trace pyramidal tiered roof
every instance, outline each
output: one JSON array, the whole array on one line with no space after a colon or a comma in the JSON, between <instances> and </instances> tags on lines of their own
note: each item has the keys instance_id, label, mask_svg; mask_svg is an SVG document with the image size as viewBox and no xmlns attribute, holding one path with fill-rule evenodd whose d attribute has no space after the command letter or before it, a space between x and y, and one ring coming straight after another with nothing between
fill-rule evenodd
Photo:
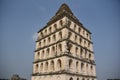
<instances>
[{"instance_id":1,"label":"pyramidal tiered roof","mask_svg":"<svg viewBox=\"0 0 120 80\"><path fill-rule=\"evenodd\" d=\"M69 16L70 17L76 21L80 24L81 24L77 18L76 18L71 10L67 4L63 3L58 10L55 15L56 16L53 16L47 24L48 25L49 25L61 18L65 16Z\"/></svg>"},{"instance_id":2,"label":"pyramidal tiered roof","mask_svg":"<svg viewBox=\"0 0 120 80\"><path fill-rule=\"evenodd\" d=\"M64 16L69 17L69 19L73 20L73 21L79 25L80 25L90 33L92 33L81 24L83 23L79 23L81 22L76 18L71 10L67 4L63 3L58 10L55 15L51 18L47 24L43 29L50 25L60 19L64 17ZM41 29L37 32L40 32L42 29Z\"/></svg>"}]
</instances>

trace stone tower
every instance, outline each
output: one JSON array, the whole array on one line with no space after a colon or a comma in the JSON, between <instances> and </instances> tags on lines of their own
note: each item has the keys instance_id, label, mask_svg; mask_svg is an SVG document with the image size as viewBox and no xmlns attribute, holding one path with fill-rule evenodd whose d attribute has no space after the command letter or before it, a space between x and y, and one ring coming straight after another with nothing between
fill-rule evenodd
<instances>
[{"instance_id":1,"label":"stone tower","mask_svg":"<svg viewBox=\"0 0 120 80\"><path fill-rule=\"evenodd\" d=\"M74 15L68 6L64 3L65 4L62 4L58 11L56 13L50 20L46 25L46 26L39 30L38 33L38 38L36 42L36 47L34 59L33 66L32 80L96 80L96 67L94 59L94 54L92 44L93 46L93 42L91 40L91 32L82 25L79 21Z\"/></svg>"}]
</instances>

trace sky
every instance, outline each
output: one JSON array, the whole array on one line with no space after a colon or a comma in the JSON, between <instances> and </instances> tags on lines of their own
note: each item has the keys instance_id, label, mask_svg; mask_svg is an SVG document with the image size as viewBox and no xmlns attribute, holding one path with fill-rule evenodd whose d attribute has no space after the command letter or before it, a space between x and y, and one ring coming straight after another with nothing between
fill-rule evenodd
<instances>
[{"instance_id":1,"label":"sky","mask_svg":"<svg viewBox=\"0 0 120 80\"><path fill-rule=\"evenodd\" d=\"M120 42L120 1L118 0L0 0L0 78L9 78L14 74L19 74L20 77L25 78L29 80L31 79L32 69L32 63L34 59L35 41L37 32L46 25L46 23L50 20L52 16L54 16L57 11L61 5L62 3L66 3L71 9L74 14L84 26L92 32L92 37L93 45L95 56L96 68L97 76L98 80L105 80L109 78L120 78L120 58L119 60L120 54L120 46L119 48Z\"/></svg>"}]
</instances>

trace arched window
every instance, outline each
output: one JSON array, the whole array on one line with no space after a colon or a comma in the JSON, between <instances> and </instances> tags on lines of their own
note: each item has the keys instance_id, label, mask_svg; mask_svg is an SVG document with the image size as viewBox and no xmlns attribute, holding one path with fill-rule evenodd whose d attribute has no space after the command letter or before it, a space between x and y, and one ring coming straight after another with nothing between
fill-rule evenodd
<instances>
[{"instance_id":1,"label":"arched window","mask_svg":"<svg viewBox=\"0 0 120 80\"><path fill-rule=\"evenodd\" d=\"M53 40L56 41L56 35L54 33L53 38Z\"/></svg>"},{"instance_id":2,"label":"arched window","mask_svg":"<svg viewBox=\"0 0 120 80\"><path fill-rule=\"evenodd\" d=\"M57 27L57 24L54 24L54 28L56 31Z\"/></svg>"},{"instance_id":3,"label":"arched window","mask_svg":"<svg viewBox=\"0 0 120 80\"><path fill-rule=\"evenodd\" d=\"M76 57L78 54L78 46L77 48L76 46L75 51Z\"/></svg>"},{"instance_id":4,"label":"arched window","mask_svg":"<svg viewBox=\"0 0 120 80\"><path fill-rule=\"evenodd\" d=\"M35 66L35 70L36 74L38 71L38 67L39 67L37 63Z\"/></svg>"},{"instance_id":5,"label":"arched window","mask_svg":"<svg viewBox=\"0 0 120 80\"><path fill-rule=\"evenodd\" d=\"M49 33L51 33L51 27L49 27Z\"/></svg>"},{"instance_id":6,"label":"arched window","mask_svg":"<svg viewBox=\"0 0 120 80\"><path fill-rule=\"evenodd\" d=\"M46 40L44 38L44 47L46 44Z\"/></svg>"},{"instance_id":7,"label":"arched window","mask_svg":"<svg viewBox=\"0 0 120 80\"><path fill-rule=\"evenodd\" d=\"M72 44L69 44L69 48L70 54L72 54L72 50L73 46Z\"/></svg>"},{"instance_id":8,"label":"arched window","mask_svg":"<svg viewBox=\"0 0 120 80\"><path fill-rule=\"evenodd\" d=\"M73 62L71 58L69 61L69 68L72 69L72 64Z\"/></svg>"},{"instance_id":9,"label":"arched window","mask_svg":"<svg viewBox=\"0 0 120 80\"><path fill-rule=\"evenodd\" d=\"M45 35L47 35L47 30L45 30Z\"/></svg>"},{"instance_id":10,"label":"arched window","mask_svg":"<svg viewBox=\"0 0 120 80\"><path fill-rule=\"evenodd\" d=\"M79 34L81 32L81 28L79 28L78 30Z\"/></svg>"},{"instance_id":11,"label":"arched window","mask_svg":"<svg viewBox=\"0 0 120 80\"><path fill-rule=\"evenodd\" d=\"M84 69L84 63L81 63L81 70L83 73Z\"/></svg>"},{"instance_id":12,"label":"arched window","mask_svg":"<svg viewBox=\"0 0 120 80\"><path fill-rule=\"evenodd\" d=\"M75 43L77 40L77 35L75 35Z\"/></svg>"},{"instance_id":13,"label":"arched window","mask_svg":"<svg viewBox=\"0 0 120 80\"><path fill-rule=\"evenodd\" d=\"M37 59L39 59L40 53L39 51L37 54Z\"/></svg>"},{"instance_id":14,"label":"arched window","mask_svg":"<svg viewBox=\"0 0 120 80\"><path fill-rule=\"evenodd\" d=\"M79 42L80 40L80 45L82 43L82 39L80 37Z\"/></svg>"},{"instance_id":15,"label":"arched window","mask_svg":"<svg viewBox=\"0 0 120 80\"><path fill-rule=\"evenodd\" d=\"M68 21L68 27L72 26L71 25L71 21Z\"/></svg>"},{"instance_id":16,"label":"arched window","mask_svg":"<svg viewBox=\"0 0 120 80\"><path fill-rule=\"evenodd\" d=\"M69 80L73 80L72 76Z\"/></svg>"},{"instance_id":17,"label":"arched window","mask_svg":"<svg viewBox=\"0 0 120 80\"><path fill-rule=\"evenodd\" d=\"M62 52L62 45L60 44L57 46L59 47L59 51Z\"/></svg>"},{"instance_id":18,"label":"arched window","mask_svg":"<svg viewBox=\"0 0 120 80\"><path fill-rule=\"evenodd\" d=\"M74 24L74 32L76 29L76 24Z\"/></svg>"},{"instance_id":19,"label":"arched window","mask_svg":"<svg viewBox=\"0 0 120 80\"><path fill-rule=\"evenodd\" d=\"M86 80L84 78L81 80Z\"/></svg>"},{"instance_id":20,"label":"arched window","mask_svg":"<svg viewBox=\"0 0 120 80\"><path fill-rule=\"evenodd\" d=\"M61 70L62 66L61 61L59 58L57 62L58 68L58 70Z\"/></svg>"},{"instance_id":21,"label":"arched window","mask_svg":"<svg viewBox=\"0 0 120 80\"><path fill-rule=\"evenodd\" d=\"M40 70L42 73L43 69L43 63L41 63Z\"/></svg>"},{"instance_id":22,"label":"arched window","mask_svg":"<svg viewBox=\"0 0 120 80\"><path fill-rule=\"evenodd\" d=\"M87 39L88 37L88 33L86 33Z\"/></svg>"},{"instance_id":23,"label":"arched window","mask_svg":"<svg viewBox=\"0 0 120 80\"><path fill-rule=\"evenodd\" d=\"M91 71L93 69L92 65L91 67Z\"/></svg>"},{"instance_id":24,"label":"arched window","mask_svg":"<svg viewBox=\"0 0 120 80\"><path fill-rule=\"evenodd\" d=\"M51 39L50 41L50 37L48 37L48 43L50 43Z\"/></svg>"},{"instance_id":25,"label":"arched window","mask_svg":"<svg viewBox=\"0 0 120 80\"><path fill-rule=\"evenodd\" d=\"M86 46L86 41L84 41L84 46Z\"/></svg>"},{"instance_id":26,"label":"arched window","mask_svg":"<svg viewBox=\"0 0 120 80\"><path fill-rule=\"evenodd\" d=\"M76 70L78 73L79 68L78 64L78 60L76 63Z\"/></svg>"},{"instance_id":27,"label":"arched window","mask_svg":"<svg viewBox=\"0 0 120 80\"><path fill-rule=\"evenodd\" d=\"M41 47L41 42L39 42L39 47Z\"/></svg>"},{"instance_id":28,"label":"arched window","mask_svg":"<svg viewBox=\"0 0 120 80\"><path fill-rule=\"evenodd\" d=\"M40 34L41 38L44 36L42 31Z\"/></svg>"},{"instance_id":29,"label":"arched window","mask_svg":"<svg viewBox=\"0 0 120 80\"><path fill-rule=\"evenodd\" d=\"M79 78L76 79L79 80Z\"/></svg>"},{"instance_id":30,"label":"arched window","mask_svg":"<svg viewBox=\"0 0 120 80\"><path fill-rule=\"evenodd\" d=\"M86 48L85 50L85 54L84 58L86 58L87 52Z\"/></svg>"},{"instance_id":31,"label":"arched window","mask_svg":"<svg viewBox=\"0 0 120 80\"><path fill-rule=\"evenodd\" d=\"M90 47L90 43L88 41L88 49Z\"/></svg>"},{"instance_id":32,"label":"arched window","mask_svg":"<svg viewBox=\"0 0 120 80\"><path fill-rule=\"evenodd\" d=\"M55 48L53 45L52 50L52 56L55 56L56 55Z\"/></svg>"},{"instance_id":33,"label":"arched window","mask_svg":"<svg viewBox=\"0 0 120 80\"><path fill-rule=\"evenodd\" d=\"M62 38L62 32L59 32L59 36L61 40Z\"/></svg>"},{"instance_id":34,"label":"arched window","mask_svg":"<svg viewBox=\"0 0 120 80\"><path fill-rule=\"evenodd\" d=\"M41 55L41 59L44 59L44 50L43 50Z\"/></svg>"},{"instance_id":35,"label":"arched window","mask_svg":"<svg viewBox=\"0 0 120 80\"><path fill-rule=\"evenodd\" d=\"M50 52L48 47L46 54L47 52L46 57L46 58L49 57L49 52Z\"/></svg>"},{"instance_id":36,"label":"arched window","mask_svg":"<svg viewBox=\"0 0 120 80\"><path fill-rule=\"evenodd\" d=\"M48 62L46 62L45 65L45 71L48 71Z\"/></svg>"},{"instance_id":37,"label":"arched window","mask_svg":"<svg viewBox=\"0 0 120 80\"><path fill-rule=\"evenodd\" d=\"M63 26L63 20L60 20L60 25Z\"/></svg>"},{"instance_id":38,"label":"arched window","mask_svg":"<svg viewBox=\"0 0 120 80\"><path fill-rule=\"evenodd\" d=\"M80 57L82 58L83 53L83 49L81 47L80 49Z\"/></svg>"},{"instance_id":39,"label":"arched window","mask_svg":"<svg viewBox=\"0 0 120 80\"><path fill-rule=\"evenodd\" d=\"M54 61L51 61L51 69L50 67L51 71L54 71Z\"/></svg>"},{"instance_id":40,"label":"arched window","mask_svg":"<svg viewBox=\"0 0 120 80\"><path fill-rule=\"evenodd\" d=\"M89 59L91 59L91 54L89 54Z\"/></svg>"},{"instance_id":41,"label":"arched window","mask_svg":"<svg viewBox=\"0 0 120 80\"><path fill-rule=\"evenodd\" d=\"M88 64L86 64L86 69L88 75Z\"/></svg>"}]
</instances>

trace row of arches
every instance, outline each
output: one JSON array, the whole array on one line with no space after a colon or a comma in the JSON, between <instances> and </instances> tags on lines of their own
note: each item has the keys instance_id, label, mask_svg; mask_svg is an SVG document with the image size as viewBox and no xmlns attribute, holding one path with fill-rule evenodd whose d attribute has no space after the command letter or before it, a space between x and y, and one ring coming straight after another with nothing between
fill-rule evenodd
<instances>
[{"instance_id":1,"label":"row of arches","mask_svg":"<svg viewBox=\"0 0 120 80\"><path fill-rule=\"evenodd\" d=\"M89 33L84 29L73 22L69 20L68 21L68 27L70 28L76 32L89 40L91 40L91 38L90 33Z\"/></svg>"},{"instance_id":2,"label":"row of arches","mask_svg":"<svg viewBox=\"0 0 120 80\"><path fill-rule=\"evenodd\" d=\"M78 35L74 33L70 32L68 32L68 38L79 45L80 45L89 49L91 49L91 45L92 45L90 41L84 39Z\"/></svg>"},{"instance_id":3,"label":"row of arches","mask_svg":"<svg viewBox=\"0 0 120 80\"><path fill-rule=\"evenodd\" d=\"M35 58L36 60L40 59L44 59L52 57L58 56L62 54L63 54L66 49L64 49L65 47L65 45L63 45L64 43L65 42L57 44L51 46L47 48L45 48L40 50L35 53ZM70 43L68 46L70 45L69 49L68 47L69 53L71 55L77 57L81 59L91 60L95 60L94 59L93 53L86 49L79 46L77 46L73 44Z\"/></svg>"},{"instance_id":4,"label":"row of arches","mask_svg":"<svg viewBox=\"0 0 120 80\"><path fill-rule=\"evenodd\" d=\"M51 72L58 71L62 69L62 63L61 59L59 59L56 61L53 60L49 61L43 62L35 64L34 68L35 66L35 72L34 70L35 73L44 72Z\"/></svg>"},{"instance_id":5,"label":"row of arches","mask_svg":"<svg viewBox=\"0 0 120 80\"><path fill-rule=\"evenodd\" d=\"M63 28L61 27L65 24L64 20L60 19L62 20L60 20L48 27L43 30L39 33L39 38L37 39L41 39L41 38L46 36L54 32L58 29Z\"/></svg>"},{"instance_id":6,"label":"row of arches","mask_svg":"<svg viewBox=\"0 0 120 80\"><path fill-rule=\"evenodd\" d=\"M48 48L46 48L36 52L35 54L35 58L36 60L41 59L46 59L52 57L58 56L63 53L63 48L61 43L57 44L56 44L52 46L51 46Z\"/></svg>"},{"instance_id":7,"label":"row of arches","mask_svg":"<svg viewBox=\"0 0 120 80\"><path fill-rule=\"evenodd\" d=\"M93 60L94 58L93 57L93 53L88 50L84 48L80 47L70 44L72 46L68 48L70 49L69 50L70 54L79 58L85 58L83 59Z\"/></svg>"},{"instance_id":8,"label":"row of arches","mask_svg":"<svg viewBox=\"0 0 120 80\"><path fill-rule=\"evenodd\" d=\"M93 75L94 69L93 70L93 65L87 63L76 61L71 60L73 59L69 59L69 63L68 66L69 64L69 69L70 71L74 71L74 69L76 73L86 74L89 75L87 74L92 75Z\"/></svg>"},{"instance_id":9,"label":"row of arches","mask_svg":"<svg viewBox=\"0 0 120 80\"><path fill-rule=\"evenodd\" d=\"M86 63L78 61L72 60L74 59L70 59L68 60L68 64L65 68L65 66L67 63L65 65L64 61L63 63L61 59L56 59L58 60L51 60L47 61L34 64L35 69L34 67L35 70L34 73L48 72L52 72L56 71L65 70L66 69L70 71L70 72L74 72L86 75L95 75L93 74L94 70L93 65ZM69 69L66 68L67 66L68 68Z\"/></svg>"},{"instance_id":10,"label":"row of arches","mask_svg":"<svg viewBox=\"0 0 120 80\"><path fill-rule=\"evenodd\" d=\"M63 34L62 31L60 31L50 36L43 39L38 42L37 43L37 48L43 47L48 45L52 43L56 43L54 42L61 40L63 38Z\"/></svg>"}]
</instances>

